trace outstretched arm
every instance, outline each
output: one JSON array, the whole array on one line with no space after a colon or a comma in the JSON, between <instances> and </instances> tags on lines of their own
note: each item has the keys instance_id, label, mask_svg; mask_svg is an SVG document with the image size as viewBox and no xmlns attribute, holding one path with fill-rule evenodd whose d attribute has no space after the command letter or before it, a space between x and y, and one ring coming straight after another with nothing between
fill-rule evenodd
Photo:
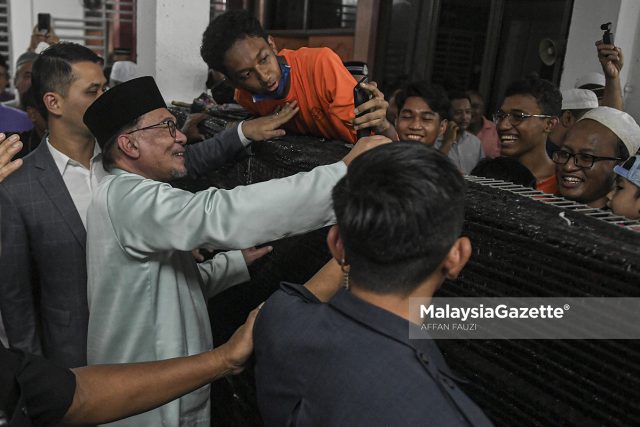
<instances>
[{"instance_id":1,"label":"outstretched arm","mask_svg":"<svg viewBox=\"0 0 640 427\"><path fill-rule=\"evenodd\" d=\"M227 343L207 353L155 362L115 365L99 365L73 369L76 379L76 389L73 401L64 418L64 422L70 424L94 424L108 422L130 416L155 408L226 375L240 373L253 350L252 329L258 309L254 309L249 315L245 324L238 329Z\"/></svg>"}]
</instances>

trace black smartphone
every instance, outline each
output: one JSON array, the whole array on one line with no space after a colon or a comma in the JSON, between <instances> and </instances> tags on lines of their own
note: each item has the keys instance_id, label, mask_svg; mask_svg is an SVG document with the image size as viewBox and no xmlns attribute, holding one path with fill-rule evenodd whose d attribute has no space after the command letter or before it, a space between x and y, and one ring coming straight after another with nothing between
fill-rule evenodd
<instances>
[{"instance_id":1,"label":"black smartphone","mask_svg":"<svg viewBox=\"0 0 640 427\"><path fill-rule=\"evenodd\" d=\"M611 27L611 22L601 24L600 29L604 31L603 35L602 40L604 44L613 45L614 43L614 34L610 31Z\"/></svg>"},{"instance_id":2,"label":"black smartphone","mask_svg":"<svg viewBox=\"0 0 640 427\"><path fill-rule=\"evenodd\" d=\"M357 82L356 86L354 88L354 105L356 108L363 104L372 98L372 94L368 91L360 86L362 82L365 83L368 81L368 76L364 76L361 80ZM371 134L371 129L358 129L357 132L357 139L367 136ZM365 112L361 112L357 115L360 116L366 114L366 110Z\"/></svg>"},{"instance_id":3,"label":"black smartphone","mask_svg":"<svg viewBox=\"0 0 640 427\"><path fill-rule=\"evenodd\" d=\"M48 13L39 13L38 16L38 23L37 27L38 31L42 32L46 34L50 31L51 15Z\"/></svg>"}]
</instances>

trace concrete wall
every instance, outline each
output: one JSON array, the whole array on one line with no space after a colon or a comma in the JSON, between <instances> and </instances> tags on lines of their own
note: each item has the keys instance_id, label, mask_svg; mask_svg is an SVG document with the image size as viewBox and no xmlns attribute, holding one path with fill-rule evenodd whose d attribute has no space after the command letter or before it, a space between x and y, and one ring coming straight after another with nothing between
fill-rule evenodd
<instances>
[{"instance_id":1,"label":"concrete wall","mask_svg":"<svg viewBox=\"0 0 640 427\"><path fill-rule=\"evenodd\" d=\"M167 102L174 100L190 101L205 89L207 66L201 58L199 52L202 34L209 22L209 0L145 0L138 2L137 33L138 71L140 75L151 75L155 77L161 91Z\"/></svg>"},{"instance_id":2,"label":"concrete wall","mask_svg":"<svg viewBox=\"0 0 640 427\"><path fill-rule=\"evenodd\" d=\"M625 110L640 122L640 101L638 94L640 87L640 28L638 24L640 17L640 2L636 0L575 0L564 62L564 67L561 82L561 89L572 88L578 78L588 72L603 72L597 57L595 46L595 41L601 39L602 35L600 24L607 22L612 22L612 30L615 35L615 42L622 50L624 55L624 64L621 75L622 84L625 91Z\"/></svg>"}]
</instances>

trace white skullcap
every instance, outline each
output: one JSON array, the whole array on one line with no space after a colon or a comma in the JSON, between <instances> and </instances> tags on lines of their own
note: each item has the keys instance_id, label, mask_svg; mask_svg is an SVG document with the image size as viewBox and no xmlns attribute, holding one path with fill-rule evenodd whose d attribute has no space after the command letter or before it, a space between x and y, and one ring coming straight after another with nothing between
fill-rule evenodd
<instances>
[{"instance_id":1,"label":"white skullcap","mask_svg":"<svg viewBox=\"0 0 640 427\"><path fill-rule=\"evenodd\" d=\"M575 87L577 88L581 88L586 85L596 85L604 87L605 85L605 77L602 73L594 72L590 72L580 77L576 82Z\"/></svg>"},{"instance_id":2,"label":"white skullcap","mask_svg":"<svg viewBox=\"0 0 640 427\"><path fill-rule=\"evenodd\" d=\"M562 110L577 110L597 108L598 106L598 100L596 95L593 91L586 89L567 89L561 91L562 97Z\"/></svg>"},{"instance_id":3,"label":"white skullcap","mask_svg":"<svg viewBox=\"0 0 640 427\"><path fill-rule=\"evenodd\" d=\"M606 127L616 134L626 147L631 156L637 153L640 148L640 127L634 119L628 113L609 107L600 106L585 113L578 121L590 119L598 122Z\"/></svg>"},{"instance_id":4,"label":"white skullcap","mask_svg":"<svg viewBox=\"0 0 640 427\"><path fill-rule=\"evenodd\" d=\"M117 81L115 82L122 83L134 79L137 75L137 66L134 62L130 61L118 61L113 64L110 75L110 81L112 82Z\"/></svg>"}]
</instances>

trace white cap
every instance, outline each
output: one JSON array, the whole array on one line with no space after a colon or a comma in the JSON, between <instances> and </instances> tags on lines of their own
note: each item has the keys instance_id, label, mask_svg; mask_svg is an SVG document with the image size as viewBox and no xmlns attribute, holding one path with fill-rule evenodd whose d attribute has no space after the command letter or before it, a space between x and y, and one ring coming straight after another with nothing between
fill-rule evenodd
<instances>
[{"instance_id":1,"label":"white cap","mask_svg":"<svg viewBox=\"0 0 640 427\"><path fill-rule=\"evenodd\" d=\"M133 79L137 77L137 66L134 62L130 61L118 61L113 64L110 75L110 81L114 82L122 83Z\"/></svg>"},{"instance_id":2,"label":"white cap","mask_svg":"<svg viewBox=\"0 0 640 427\"><path fill-rule=\"evenodd\" d=\"M584 89L567 89L561 91L562 97L562 110L577 110L597 108L598 106L598 100L596 95L592 90Z\"/></svg>"},{"instance_id":3,"label":"white cap","mask_svg":"<svg viewBox=\"0 0 640 427\"><path fill-rule=\"evenodd\" d=\"M635 155L640 148L640 127L634 119L628 113L609 107L605 107L601 106L593 109L585 113L578 121L589 119L599 122L616 134L626 147L630 156Z\"/></svg>"},{"instance_id":4,"label":"white cap","mask_svg":"<svg viewBox=\"0 0 640 427\"><path fill-rule=\"evenodd\" d=\"M575 88L581 88L586 85L596 85L604 87L605 85L605 76L601 73L595 72L591 72L582 76L576 81Z\"/></svg>"}]
</instances>

